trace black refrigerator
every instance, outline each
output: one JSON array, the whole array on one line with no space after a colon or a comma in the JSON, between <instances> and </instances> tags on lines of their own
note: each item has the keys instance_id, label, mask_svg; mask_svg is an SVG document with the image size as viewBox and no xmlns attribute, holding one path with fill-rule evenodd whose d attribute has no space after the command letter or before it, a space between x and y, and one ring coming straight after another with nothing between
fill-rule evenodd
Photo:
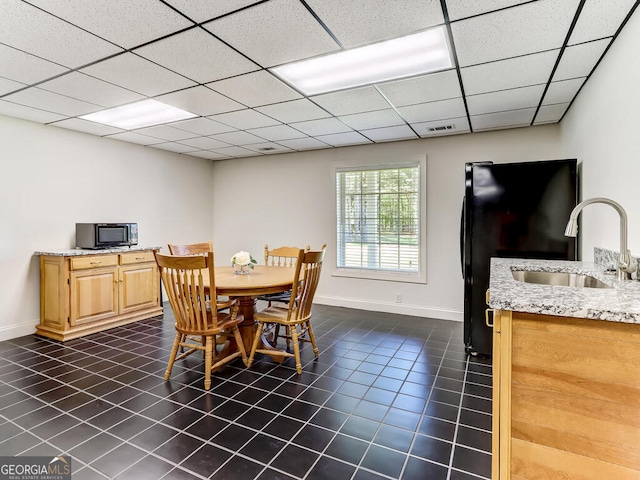
<instances>
[{"instance_id":1,"label":"black refrigerator","mask_svg":"<svg viewBox=\"0 0 640 480\"><path fill-rule=\"evenodd\" d=\"M490 162L467 163L465 170L465 196L463 200L460 241L462 273L464 280L464 340L467 351L474 355L492 355L492 329L486 325L485 315L486 305L486 291L489 287L490 257L577 260L577 239L564 236L564 231L571 212L578 200L577 163L574 159L516 163L494 164Z\"/></svg>"}]
</instances>

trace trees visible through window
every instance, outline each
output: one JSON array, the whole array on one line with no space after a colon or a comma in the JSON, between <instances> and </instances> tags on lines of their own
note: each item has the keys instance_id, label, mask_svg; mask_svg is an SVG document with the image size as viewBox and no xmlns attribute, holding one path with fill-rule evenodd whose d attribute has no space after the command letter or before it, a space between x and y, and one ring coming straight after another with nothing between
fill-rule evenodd
<instances>
[{"instance_id":1,"label":"trees visible through window","mask_svg":"<svg viewBox=\"0 0 640 480\"><path fill-rule=\"evenodd\" d=\"M420 265L420 164L382 167L378 166L374 169L339 169L336 173L337 213L337 267L347 269L362 269L388 272L411 273L419 273Z\"/></svg>"}]
</instances>

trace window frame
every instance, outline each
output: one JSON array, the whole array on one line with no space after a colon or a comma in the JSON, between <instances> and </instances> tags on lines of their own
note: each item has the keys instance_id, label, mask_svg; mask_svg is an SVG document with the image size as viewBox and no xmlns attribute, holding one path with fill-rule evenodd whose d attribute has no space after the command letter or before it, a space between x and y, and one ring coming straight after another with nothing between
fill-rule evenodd
<instances>
[{"instance_id":1,"label":"window frame","mask_svg":"<svg viewBox=\"0 0 640 480\"><path fill-rule=\"evenodd\" d=\"M386 159L373 159L367 163L344 162L334 163L332 171L333 201L333 243L335 250L333 261L334 270L331 276L400 282L426 284L427 231L426 227L427 211L427 162L426 155L406 155L396 161L390 161ZM338 266L339 251L338 234L338 173L348 171L381 170L416 166L419 168L418 193L419 202L418 221L419 248L418 253L418 272L387 271Z\"/></svg>"}]
</instances>

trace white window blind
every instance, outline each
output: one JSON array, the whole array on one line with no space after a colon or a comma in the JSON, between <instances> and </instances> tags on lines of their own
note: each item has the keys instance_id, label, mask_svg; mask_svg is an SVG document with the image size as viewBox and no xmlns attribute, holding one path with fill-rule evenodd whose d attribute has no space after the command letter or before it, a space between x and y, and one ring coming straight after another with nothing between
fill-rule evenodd
<instances>
[{"instance_id":1,"label":"white window blind","mask_svg":"<svg viewBox=\"0 0 640 480\"><path fill-rule=\"evenodd\" d=\"M416 274L420 271L420 164L398 166L378 167L374 169L340 169L336 172L337 216L337 269L355 269Z\"/></svg>"}]
</instances>

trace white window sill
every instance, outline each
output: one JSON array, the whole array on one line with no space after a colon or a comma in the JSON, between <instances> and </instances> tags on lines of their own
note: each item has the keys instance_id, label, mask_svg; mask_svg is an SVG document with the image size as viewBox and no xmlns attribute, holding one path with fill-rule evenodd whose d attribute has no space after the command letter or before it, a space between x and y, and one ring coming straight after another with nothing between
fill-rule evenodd
<instances>
[{"instance_id":1,"label":"white window sill","mask_svg":"<svg viewBox=\"0 0 640 480\"><path fill-rule=\"evenodd\" d=\"M425 284L427 283L425 275L397 272L399 273L389 272L375 271L355 269L336 269L330 276L337 277L356 278L374 280L391 281L395 282L410 283Z\"/></svg>"}]
</instances>

